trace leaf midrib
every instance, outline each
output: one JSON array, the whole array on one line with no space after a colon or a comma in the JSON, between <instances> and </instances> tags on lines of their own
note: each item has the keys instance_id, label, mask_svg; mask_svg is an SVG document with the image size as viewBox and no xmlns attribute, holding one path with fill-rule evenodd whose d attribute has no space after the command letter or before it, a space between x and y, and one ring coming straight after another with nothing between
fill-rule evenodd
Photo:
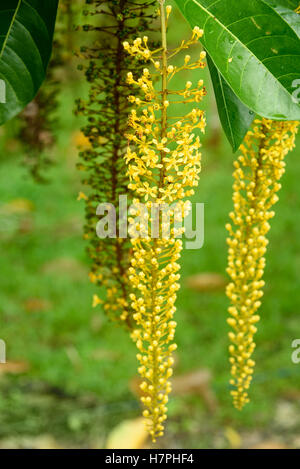
<instances>
[{"instance_id":1,"label":"leaf midrib","mask_svg":"<svg viewBox=\"0 0 300 469\"><path fill-rule=\"evenodd\" d=\"M0 56L0 60L2 59L3 53L7 44L11 31L11 30L16 19L16 17L19 11L22 1L23 0L18 0L18 4L15 11L13 16L8 30L4 41L1 49Z\"/></svg>"},{"instance_id":2,"label":"leaf midrib","mask_svg":"<svg viewBox=\"0 0 300 469\"><path fill-rule=\"evenodd\" d=\"M237 36L231 31L214 15L206 8L196 0L190 0L196 4L203 10L216 22L228 32L231 36L235 38L236 41L240 44L248 51L251 56L255 58L258 62L262 64L262 65L268 73L274 77L280 86L284 91L286 93L290 96L290 94L287 90L277 79L269 70L258 58L245 44L241 42ZM238 88L241 90L241 87ZM273 9L270 10L274 11ZM185 4L186 5L187 1Z\"/></svg>"}]
</instances>

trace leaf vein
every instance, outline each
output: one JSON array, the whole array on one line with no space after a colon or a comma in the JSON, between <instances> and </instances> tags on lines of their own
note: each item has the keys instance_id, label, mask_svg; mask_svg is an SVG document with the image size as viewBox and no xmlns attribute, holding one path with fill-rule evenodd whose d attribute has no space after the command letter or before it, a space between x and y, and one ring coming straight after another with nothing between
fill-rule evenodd
<instances>
[{"instance_id":1,"label":"leaf vein","mask_svg":"<svg viewBox=\"0 0 300 469\"><path fill-rule=\"evenodd\" d=\"M6 38L2 46L0 53L0 60L1 60L3 53L7 43L9 37L14 23L22 2L22 0L18 0L18 4L15 11L10 23L9 28L6 35Z\"/></svg>"}]
</instances>

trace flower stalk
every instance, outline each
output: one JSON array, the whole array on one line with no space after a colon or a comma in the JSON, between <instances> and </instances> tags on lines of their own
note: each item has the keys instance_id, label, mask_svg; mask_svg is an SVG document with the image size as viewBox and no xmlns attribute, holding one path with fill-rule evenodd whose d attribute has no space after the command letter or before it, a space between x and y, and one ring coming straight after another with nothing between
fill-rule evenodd
<instances>
[{"instance_id":1,"label":"flower stalk","mask_svg":"<svg viewBox=\"0 0 300 469\"><path fill-rule=\"evenodd\" d=\"M176 73L204 67L205 52L201 52L197 61L190 63L190 56L186 55L182 66L175 66L170 63L170 57L195 44L203 33L199 28L195 27L190 41L182 41L181 46L173 50L168 50L167 41L167 22L172 8L160 1L161 32L161 47L153 51L148 48L148 37L136 38L131 45L124 41L124 48L133 57L143 59L155 70L151 71L145 67L142 74L137 80L130 71L127 76L127 81L142 92L143 97L130 96L129 100L136 105L130 114L129 123L132 131L128 136L129 145L125 159L128 166L129 188L133 194L135 206L134 215L129 221L132 238L133 257L129 271L129 279L134 291L130 294L131 306L135 312L133 318L136 324L131 336L138 347L137 358L140 364L138 371L142 379L141 386L143 393L141 400L144 406L143 414L147 420L150 434L154 442L163 434L167 411L168 396L171 391L170 379L173 373L174 358L171 356L178 346L173 342L176 324L174 320L176 295L179 289L180 267L178 262L182 248L182 235L185 230L174 225L188 214L190 207L189 199L198 183L201 168L200 137L195 133L204 132L205 124L204 112L197 107L180 118L173 118L167 111L177 103L200 102L206 93L201 79L195 88L189 80L183 89L177 90L172 89L171 82ZM151 237L149 233L157 219L159 224L157 236ZM145 205L151 214L141 219L141 204ZM161 86L154 86L158 79Z\"/></svg>"}]
</instances>

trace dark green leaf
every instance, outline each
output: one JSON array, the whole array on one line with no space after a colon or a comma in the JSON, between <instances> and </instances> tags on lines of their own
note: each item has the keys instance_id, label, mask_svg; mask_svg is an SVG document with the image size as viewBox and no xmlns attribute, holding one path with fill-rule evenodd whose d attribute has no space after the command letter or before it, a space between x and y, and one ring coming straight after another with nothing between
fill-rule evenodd
<instances>
[{"instance_id":1,"label":"dark green leaf","mask_svg":"<svg viewBox=\"0 0 300 469\"><path fill-rule=\"evenodd\" d=\"M280 5L291 10L295 10L298 8L299 4L299 0L267 0L270 5ZM266 0L261 0L264 1Z\"/></svg>"},{"instance_id":2,"label":"dark green leaf","mask_svg":"<svg viewBox=\"0 0 300 469\"><path fill-rule=\"evenodd\" d=\"M252 111L242 103L229 86L215 66L209 55L207 55L207 60L213 85L221 123L224 131L232 147L234 152L238 149L244 138L255 116L254 112Z\"/></svg>"},{"instance_id":3,"label":"dark green leaf","mask_svg":"<svg viewBox=\"0 0 300 469\"><path fill-rule=\"evenodd\" d=\"M294 11L300 4L299 0L260 0L264 3L267 4L283 18L295 32L300 39L300 18L298 14Z\"/></svg>"},{"instance_id":4,"label":"dark green leaf","mask_svg":"<svg viewBox=\"0 0 300 469\"><path fill-rule=\"evenodd\" d=\"M256 114L272 119L293 120L300 120L300 106L293 98L295 90L292 84L299 78L300 64L300 41L293 27L288 24L268 2L260 0L175 0L189 22L193 26L198 26L204 30L202 42L219 71L239 99Z\"/></svg>"},{"instance_id":5,"label":"dark green leaf","mask_svg":"<svg viewBox=\"0 0 300 469\"><path fill-rule=\"evenodd\" d=\"M0 9L0 126L22 110L35 96L45 77L47 67L51 53L53 34L58 4L58 0L1 0Z\"/></svg>"}]
</instances>

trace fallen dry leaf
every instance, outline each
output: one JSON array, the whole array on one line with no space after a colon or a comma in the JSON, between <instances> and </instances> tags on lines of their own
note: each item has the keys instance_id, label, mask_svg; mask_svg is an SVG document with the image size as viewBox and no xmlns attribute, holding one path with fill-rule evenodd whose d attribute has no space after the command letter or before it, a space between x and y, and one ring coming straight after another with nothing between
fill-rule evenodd
<instances>
[{"instance_id":1,"label":"fallen dry leaf","mask_svg":"<svg viewBox=\"0 0 300 469\"><path fill-rule=\"evenodd\" d=\"M202 292L203 291L212 291L222 289L226 286L226 281L225 277L217 273L202 273L186 278L186 286L191 289Z\"/></svg>"},{"instance_id":2,"label":"fallen dry leaf","mask_svg":"<svg viewBox=\"0 0 300 469\"><path fill-rule=\"evenodd\" d=\"M284 444L274 440L267 440L250 447L249 449L289 449L289 447L285 445Z\"/></svg>"},{"instance_id":3,"label":"fallen dry leaf","mask_svg":"<svg viewBox=\"0 0 300 469\"><path fill-rule=\"evenodd\" d=\"M212 413L214 413L217 407L217 402L215 394L211 387L211 374L209 370L203 369L199 369L192 372L178 376L176 376L171 380L172 384L172 393L178 396L193 395L197 395L201 396L208 409ZM133 393L139 396L143 395L140 385L142 381L139 377L134 377L130 383L130 388Z\"/></svg>"},{"instance_id":4,"label":"fallen dry leaf","mask_svg":"<svg viewBox=\"0 0 300 469\"><path fill-rule=\"evenodd\" d=\"M50 302L46 300L38 298L30 298L24 301L24 308L28 313L35 312L43 312L48 310L52 307L51 306Z\"/></svg>"},{"instance_id":5,"label":"fallen dry leaf","mask_svg":"<svg viewBox=\"0 0 300 469\"><path fill-rule=\"evenodd\" d=\"M30 367L28 362L22 361L9 361L9 362L2 364L0 364L0 375L9 374L20 374L24 373L28 371Z\"/></svg>"},{"instance_id":6,"label":"fallen dry leaf","mask_svg":"<svg viewBox=\"0 0 300 469\"><path fill-rule=\"evenodd\" d=\"M27 216L21 218L21 219L19 222L18 230L18 234L25 235L32 232L34 229L34 224L33 219L31 215Z\"/></svg>"},{"instance_id":7,"label":"fallen dry leaf","mask_svg":"<svg viewBox=\"0 0 300 469\"><path fill-rule=\"evenodd\" d=\"M142 449L146 442L148 437L148 433L145 422L145 418L140 417L132 420L126 420L122 422L116 427L112 431L109 435L107 439L106 445L106 449Z\"/></svg>"}]
</instances>

